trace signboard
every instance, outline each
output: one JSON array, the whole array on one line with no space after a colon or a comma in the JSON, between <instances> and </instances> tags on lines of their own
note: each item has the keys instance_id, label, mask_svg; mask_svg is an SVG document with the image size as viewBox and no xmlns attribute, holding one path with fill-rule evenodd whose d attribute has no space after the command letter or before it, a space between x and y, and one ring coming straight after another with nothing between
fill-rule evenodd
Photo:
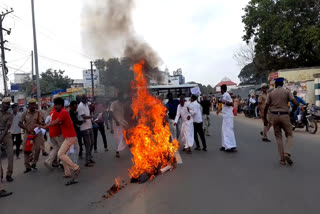
<instances>
[{"instance_id":1,"label":"signboard","mask_svg":"<svg viewBox=\"0 0 320 214\"><path fill-rule=\"evenodd\" d=\"M270 82L273 81L279 77L279 73L277 72L272 72L274 73L270 73L269 76L269 80Z\"/></svg>"},{"instance_id":2,"label":"signboard","mask_svg":"<svg viewBox=\"0 0 320 214\"><path fill-rule=\"evenodd\" d=\"M91 70L84 70L83 72L83 76L84 88L92 88L92 87ZM95 70L93 70L94 87L97 88L97 87L100 83L99 78L99 71Z\"/></svg>"},{"instance_id":3,"label":"signboard","mask_svg":"<svg viewBox=\"0 0 320 214\"><path fill-rule=\"evenodd\" d=\"M194 87L196 88L191 88L191 93L197 96L201 95L201 92L199 87Z\"/></svg>"}]
</instances>

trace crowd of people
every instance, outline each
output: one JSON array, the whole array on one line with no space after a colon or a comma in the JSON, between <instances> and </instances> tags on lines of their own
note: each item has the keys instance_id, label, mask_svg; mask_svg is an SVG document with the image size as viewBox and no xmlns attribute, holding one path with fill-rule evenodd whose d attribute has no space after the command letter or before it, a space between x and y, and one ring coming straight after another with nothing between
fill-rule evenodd
<instances>
[{"instance_id":1,"label":"crowd of people","mask_svg":"<svg viewBox=\"0 0 320 214\"><path fill-rule=\"evenodd\" d=\"M100 132L105 153L109 150L107 140L105 126L113 132L116 145L116 157L120 158L120 154L127 146L125 141L124 130L128 129L134 122L130 121L130 101L127 94L120 93L117 100L105 105L97 99L93 104L89 104L86 95L79 96L66 107L63 99L59 97L55 98L51 107L45 106L39 111L37 102L34 98L28 100L28 108L22 112L15 103L10 110L11 98L3 98L0 113L0 158L5 151L8 161L8 165L5 179L9 182L14 182L12 177L14 154L19 160L21 144L24 157L25 174L37 170L37 166L41 152L45 156L45 142L50 142L50 151L43 165L52 171L56 166L64 169L64 178L70 179L64 184L69 185L77 183L81 168L78 163L78 158L82 159L85 151L84 167L95 167L93 152L97 152L98 144L97 137ZM226 152L237 152L237 145L234 130L234 119L241 100L236 97L232 97L227 91L227 85L221 85L221 96L217 101L204 95L200 97L192 94L190 102L182 95L179 100L173 98L173 94L169 93L166 105L167 111L167 120L170 126L171 140L178 139L183 146L183 150L188 154L192 154L192 149L195 142L195 151L207 151L206 136L210 136L210 114L215 107L218 114L222 113L222 138L220 150ZM283 87L283 79L279 78L275 83L275 89L268 93L268 84L262 84L262 91L258 99L258 109L263 122L264 129L261 133L263 141L270 142L268 138L268 132L273 125L278 148L281 164L293 164L290 153L293 142L292 126L290 120L288 102L295 108L299 103L296 97ZM4 173L0 159L1 174L0 185L0 197L8 196L13 193L5 191L3 183ZM288 142L283 146L282 137L283 129ZM17 149L14 153L14 145Z\"/></svg>"}]
</instances>

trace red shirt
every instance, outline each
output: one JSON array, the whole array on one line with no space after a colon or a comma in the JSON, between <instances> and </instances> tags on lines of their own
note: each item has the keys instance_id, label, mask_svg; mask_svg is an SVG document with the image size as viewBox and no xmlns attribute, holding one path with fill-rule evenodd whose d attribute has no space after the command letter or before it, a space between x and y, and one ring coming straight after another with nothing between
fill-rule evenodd
<instances>
[{"instance_id":1,"label":"red shirt","mask_svg":"<svg viewBox=\"0 0 320 214\"><path fill-rule=\"evenodd\" d=\"M63 123L60 125L62 133L64 139L67 138L75 137L77 136L74 128L72 120L68 112L63 108L60 112L59 115L58 119Z\"/></svg>"},{"instance_id":2,"label":"red shirt","mask_svg":"<svg viewBox=\"0 0 320 214\"><path fill-rule=\"evenodd\" d=\"M59 125L54 125L56 126L49 127L49 136L52 137L57 137L61 135L61 129ZM59 116L60 113L58 112L53 108L51 112L50 111L51 121L55 121Z\"/></svg>"}]
</instances>

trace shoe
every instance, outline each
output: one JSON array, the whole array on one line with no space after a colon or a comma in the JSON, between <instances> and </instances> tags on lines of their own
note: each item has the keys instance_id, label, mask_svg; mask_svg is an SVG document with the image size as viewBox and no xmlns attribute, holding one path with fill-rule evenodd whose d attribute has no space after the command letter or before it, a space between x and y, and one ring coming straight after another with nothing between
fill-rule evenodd
<instances>
[{"instance_id":1,"label":"shoe","mask_svg":"<svg viewBox=\"0 0 320 214\"><path fill-rule=\"evenodd\" d=\"M15 180L10 176L6 176L7 183L8 182L13 182Z\"/></svg>"},{"instance_id":2,"label":"shoe","mask_svg":"<svg viewBox=\"0 0 320 214\"><path fill-rule=\"evenodd\" d=\"M13 194L12 192L8 192L5 190L1 190L0 193L0 197L5 197L9 196Z\"/></svg>"},{"instance_id":3,"label":"shoe","mask_svg":"<svg viewBox=\"0 0 320 214\"><path fill-rule=\"evenodd\" d=\"M32 171L31 168L26 168L26 171L25 169L24 174L28 173Z\"/></svg>"},{"instance_id":4,"label":"shoe","mask_svg":"<svg viewBox=\"0 0 320 214\"><path fill-rule=\"evenodd\" d=\"M228 153L233 153L237 152L237 149L236 148L233 148L229 149L224 150Z\"/></svg>"},{"instance_id":5,"label":"shoe","mask_svg":"<svg viewBox=\"0 0 320 214\"><path fill-rule=\"evenodd\" d=\"M37 171L38 170L36 166L36 164L32 164L31 167L34 171Z\"/></svg>"},{"instance_id":6,"label":"shoe","mask_svg":"<svg viewBox=\"0 0 320 214\"><path fill-rule=\"evenodd\" d=\"M96 162L94 160L90 159L90 163L95 164Z\"/></svg>"},{"instance_id":7,"label":"shoe","mask_svg":"<svg viewBox=\"0 0 320 214\"><path fill-rule=\"evenodd\" d=\"M108 148L105 148L104 152L105 150L105 152L109 151Z\"/></svg>"},{"instance_id":8,"label":"shoe","mask_svg":"<svg viewBox=\"0 0 320 214\"><path fill-rule=\"evenodd\" d=\"M197 147L193 150L200 151L201 150L200 147Z\"/></svg>"},{"instance_id":9,"label":"shoe","mask_svg":"<svg viewBox=\"0 0 320 214\"><path fill-rule=\"evenodd\" d=\"M270 142L272 141L267 138L263 138L262 141L266 142Z\"/></svg>"},{"instance_id":10,"label":"shoe","mask_svg":"<svg viewBox=\"0 0 320 214\"><path fill-rule=\"evenodd\" d=\"M226 150L223 146L222 148L221 146L220 151L226 151Z\"/></svg>"},{"instance_id":11,"label":"shoe","mask_svg":"<svg viewBox=\"0 0 320 214\"><path fill-rule=\"evenodd\" d=\"M192 154L192 153L190 146L187 150L187 154Z\"/></svg>"},{"instance_id":12,"label":"shoe","mask_svg":"<svg viewBox=\"0 0 320 214\"><path fill-rule=\"evenodd\" d=\"M93 167L95 165L91 163L87 163L86 162L85 167Z\"/></svg>"},{"instance_id":13,"label":"shoe","mask_svg":"<svg viewBox=\"0 0 320 214\"><path fill-rule=\"evenodd\" d=\"M201 150L206 151L207 151L207 148L204 148Z\"/></svg>"},{"instance_id":14,"label":"shoe","mask_svg":"<svg viewBox=\"0 0 320 214\"><path fill-rule=\"evenodd\" d=\"M42 156L47 156L50 155L46 152L42 152Z\"/></svg>"},{"instance_id":15,"label":"shoe","mask_svg":"<svg viewBox=\"0 0 320 214\"><path fill-rule=\"evenodd\" d=\"M120 158L120 153L118 152L116 152L116 157L119 158Z\"/></svg>"},{"instance_id":16,"label":"shoe","mask_svg":"<svg viewBox=\"0 0 320 214\"><path fill-rule=\"evenodd\" d=\"M56 163L52 163L52 167L54 168L58 168L59 166L60 165Z\"/></svg>"},{"instance_id":17,"label":"shoe","mask_svg":"<svg viewBox=\"0 0 320 214\"><path fill-rule=\"evenodd\" d=\"M53 169L52 165L51 165L47 162L45 161L44 164L44 166L50 170L51 172Z\"/></svg>"},{"instance_id":18,"label":"shoe","mask_svg":"<svg viewBox=\"0 0 320 214\"><path fill-rule=\"evenodd\" d=\"M263 131L262 132L261 130L260 135L263 136Z\"/></svg>"}]
</instances>

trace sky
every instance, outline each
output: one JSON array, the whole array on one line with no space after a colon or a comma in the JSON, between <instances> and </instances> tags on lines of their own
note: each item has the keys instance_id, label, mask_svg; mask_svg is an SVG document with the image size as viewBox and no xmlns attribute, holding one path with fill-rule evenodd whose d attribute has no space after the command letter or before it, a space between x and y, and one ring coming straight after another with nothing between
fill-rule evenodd
<instances>
[{"instance_id":1,"label":"sky","mask_svg":"<svg viewBox=\"0 0 320 214\"><path fill-rule=\"evenodd\" d=\"M231 0L227 1L215 0L137 0L133 18L135 28L138 35L143 38L157 51L163 62L161 69L167 68L171 71L181 68L187 81L193 81L214 86L224 78L228 77L235 82L239 82L238 75L241 69L233 58L234 52L243 44L242 37L244 27L240 18L244 14L243 9L249 0ZM82 44L80 23L84 0L35 0L35 6L40 73L49 68L66 70L66 75L74 79L82 79L82 70L89 68L93 57L88 55ZM6 59L9 70L9 81L14 81L13 73L31 72L31 52L33 48L33 41L31 11L31 0L0 0L0 10L13 8L15 12L5 17L4 27L12 29L11 35L4 35L7 41L6 46L12 50L6 53Z\"/></svg>"}]
</instances>

